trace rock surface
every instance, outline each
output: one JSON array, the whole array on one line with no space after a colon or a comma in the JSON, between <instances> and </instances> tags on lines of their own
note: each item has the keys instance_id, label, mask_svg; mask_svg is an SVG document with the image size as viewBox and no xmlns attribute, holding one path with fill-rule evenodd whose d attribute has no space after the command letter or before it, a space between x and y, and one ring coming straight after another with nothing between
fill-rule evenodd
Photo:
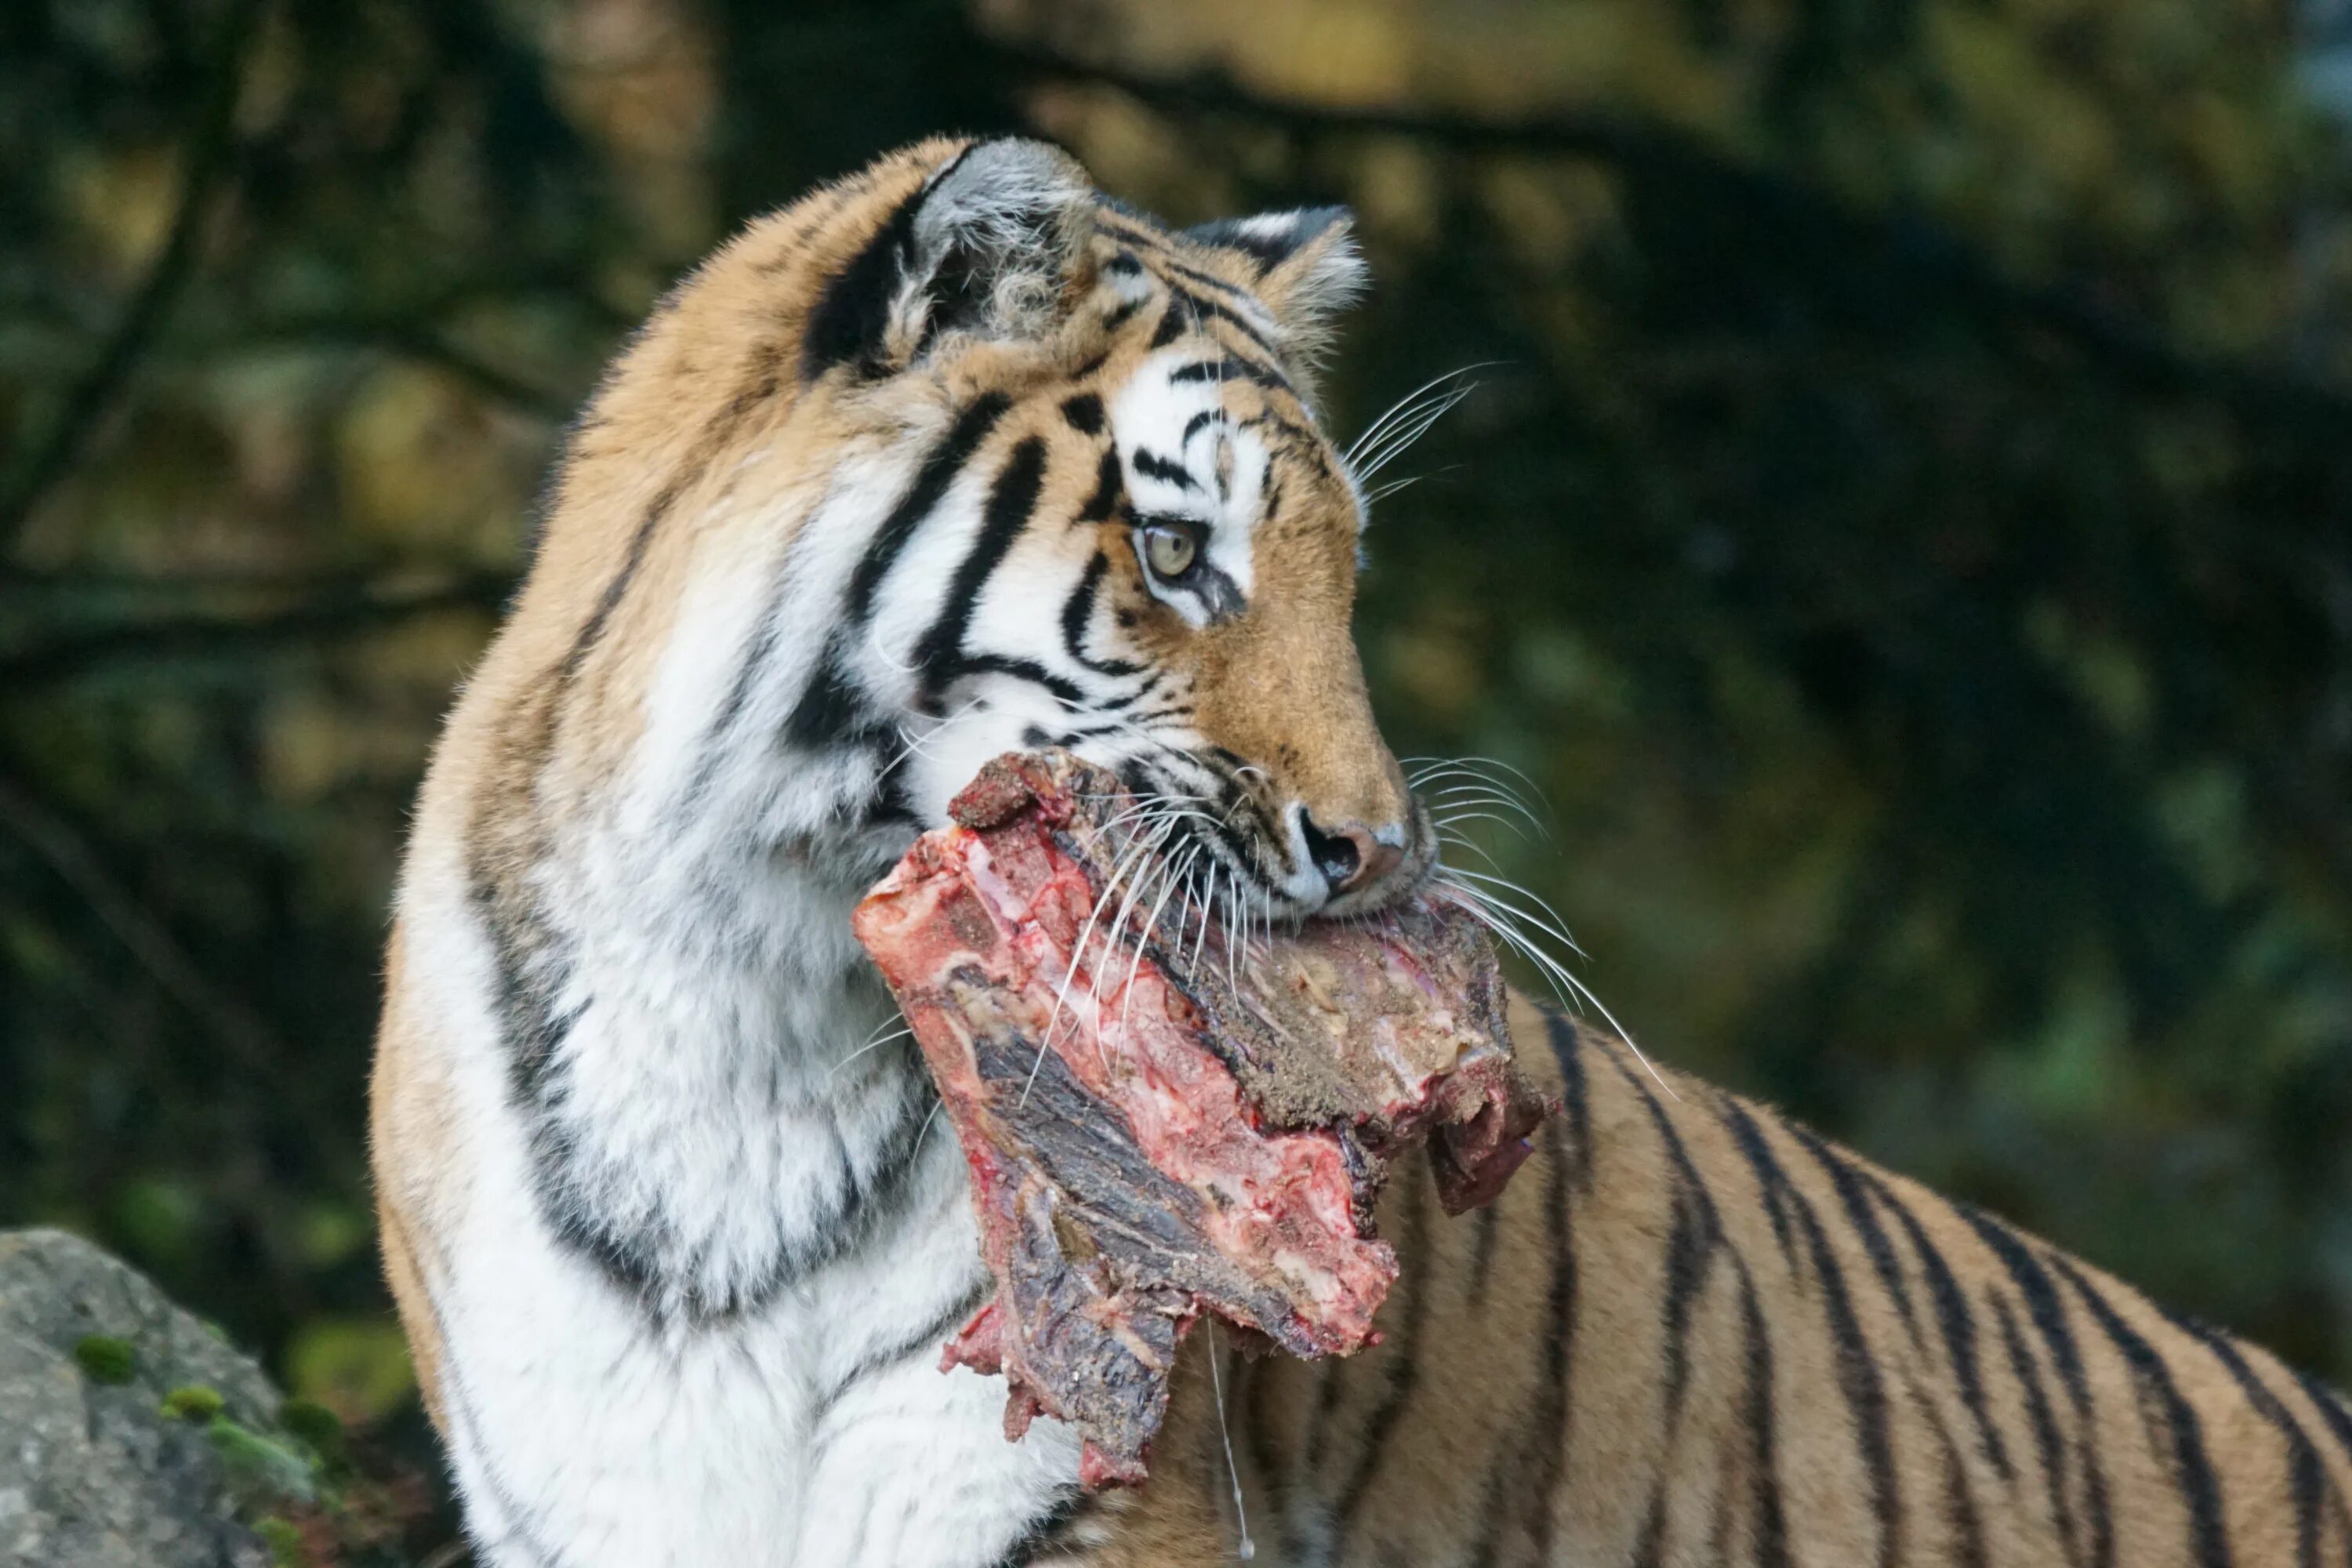
<instances>
[{"instance_id":1,"label":"rock surface","mask_svg":"<svg viewBox=\"0 0 2352 1568\"><path fill-rule=\"evenodd\" d=\"M139 1274L86 1241L58 1230L0 1231L0 1566L20 1568L268 1568L272 1553L233 1513L231 1477L202 1422L166 1417L158 1408L176 1389L208 1388L217 1393L223 1415L251 1426L268 1423L281 1402L258 1366L226 1344Z\"/></svg>"}]
</instances>

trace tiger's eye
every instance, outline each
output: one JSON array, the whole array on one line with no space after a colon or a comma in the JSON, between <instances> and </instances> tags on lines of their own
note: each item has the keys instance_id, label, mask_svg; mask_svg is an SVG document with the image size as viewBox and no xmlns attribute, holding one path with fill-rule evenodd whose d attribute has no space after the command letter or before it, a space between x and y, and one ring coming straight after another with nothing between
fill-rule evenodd
<instances>
[{"instance_id":1,"label":"tiger's eye","mask_svg":"<svg viewBox=\"0 0 2352 1568\"><path fill-rule=\"evenodd\" d=\"M1183 576L1194 564L1198 552L1198 541L1189 530L1165 525L1156 525L1145 529L1144 552L1147 563L1153 573L1163 579L1171 580Z\"/></svg>"}]
</instances>

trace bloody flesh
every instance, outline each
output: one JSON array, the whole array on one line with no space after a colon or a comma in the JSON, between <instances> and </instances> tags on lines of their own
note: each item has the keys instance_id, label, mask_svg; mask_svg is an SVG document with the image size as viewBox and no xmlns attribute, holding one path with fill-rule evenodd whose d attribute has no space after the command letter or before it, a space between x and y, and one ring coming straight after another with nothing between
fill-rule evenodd
<instances>
[{"instance_id":1,"label":"bloody flesh","mask_svg":"<svg viewBox=\"0 0 2352 1568\"><path fill-rule=\"evenodd\" d=\"M1548 1108L1511 1070L1500 980L1491 951L1467 911L1431 895L1360 923L1325 922L1234 944L1188 898L1127 895L1150 855L1116 780L1060 752L998 759L951 804L952 826L924 836L856 910L854 925L910 1022L968 1161L983 1256L998 1289L946 1348L944 1361L1008 1376L1008 1436L1043 1412L1072 1423L1084 1436L1085 1481L1138 1481L1165 1407L1177 1344L1206 1310L1299 1355L1344 1354L1364 1346L1398 1263L1370 1222L1389 1158L1426 1137L1442 1200L1456 1212L1491 1199L1528 1152L1527 1136Z\"/></svg>"}]
</instances>

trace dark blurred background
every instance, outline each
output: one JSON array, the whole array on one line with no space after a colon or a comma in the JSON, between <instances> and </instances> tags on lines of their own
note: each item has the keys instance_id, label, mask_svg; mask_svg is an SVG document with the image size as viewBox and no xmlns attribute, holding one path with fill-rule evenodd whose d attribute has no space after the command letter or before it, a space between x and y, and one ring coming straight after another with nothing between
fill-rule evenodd
<instances>
[{"instance_id":1,"label":"dark blurred background","mask_svg":"<svg viewBox=\"0 0 2352 1568\"><path fill-rule=\"evenodd\" d=\"M1430 376L1475 363L1478 391L1382 476L1419 480L1377 505L1360 637L1398 750L1497 758L1541 786L1549 838L1477 824L1502 868L1557 904L1590 954L1578 970L1654 1052L1781 1103L1896 1166L2003 1210L2167 1298L2352 1380L2352 9L2346 0L7 0L0 26L0 1223L59 1222L112 1246L352 1420L412 1421L413 1394L373 1261L361 1127L388 883L434 725L519 570L537 476L602 361L667 283L747 216L924 132L1020 128L1062 140L1112 192L1178 221L1328 199L1354 205L1379 280L1328 384L1342 439Z\"/></svg>"}]
</instances>

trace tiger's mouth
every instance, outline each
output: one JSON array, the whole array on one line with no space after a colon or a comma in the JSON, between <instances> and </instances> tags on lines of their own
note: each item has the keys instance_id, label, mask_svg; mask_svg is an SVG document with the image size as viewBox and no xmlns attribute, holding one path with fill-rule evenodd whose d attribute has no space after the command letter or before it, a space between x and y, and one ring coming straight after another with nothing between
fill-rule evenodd
<instances>
[{"instance_id":1,"label":"tiger's mouth","mask_svg":"<svg viewBox=\"0 0 2352 1568\"><path fill-rule=\"evenodd\" d=\"M1142 837L1131 877L1148 888L1146 908L1164 896L1176 910L1237 931L1296 927L1307 921L1370 915L1410 900L1424 889L1441 868L1436 816L1418 796L1412 797L1403 842L1392 866L1361 884L1339 889L1316 865L1296 807L1278 805L1261 783L1265 771L1239 762L1171 752L1161 756L1130 759L1116 770L1132 798L1129 810Z\"/></svg>"}]
</instances>

